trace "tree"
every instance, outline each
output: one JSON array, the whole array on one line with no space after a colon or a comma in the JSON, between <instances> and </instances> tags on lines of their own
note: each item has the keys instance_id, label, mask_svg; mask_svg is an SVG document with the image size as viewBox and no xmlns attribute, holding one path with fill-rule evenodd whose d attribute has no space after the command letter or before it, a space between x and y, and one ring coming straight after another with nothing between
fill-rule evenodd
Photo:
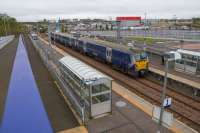
<instances>
[{"instance_id":1,"label":"tree","mask_svg":"<svg viewBox=\"0 0 200 133\"><path fill-rule=\"evenodd\" d=\"M6 34L8 35L13 34L11 35L16 35L22 33L22 32L26 32L26 28L24 24L23 26L23 24L16 21L16 19L7 15L1 15L0 18L0 36L5 36Z\"/></svg>"},{"instance_id":2,"label":"tree","mask_svg":"<svg viewBox=\"0 0 200 133\"><path fill-rule=\"evenodd\" d=\"M64 24L61 24L61 32L66 32L65 29L65 28Z\"/></svg>"}]
</instances>

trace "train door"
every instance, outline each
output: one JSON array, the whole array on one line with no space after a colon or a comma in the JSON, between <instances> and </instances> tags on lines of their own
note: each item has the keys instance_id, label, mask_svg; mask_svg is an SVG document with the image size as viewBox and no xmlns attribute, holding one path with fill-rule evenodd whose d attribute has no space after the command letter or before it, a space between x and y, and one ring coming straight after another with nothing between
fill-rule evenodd
<instances>
[{"instance_id":1,"label":"train door","mask_svg":"<svg viewBox=\"0 0 200 133\"><path fill-rule=\"evenodd\" d=\"M73 39L71 37L69 40L69 46L72 47Z\"/></svg>"},{"instance_id":2,"label":"train door","mask_svg":"<svg viewBox=\"0 0 200 133\"><path fill-rule=\"evenodd\" d=\"M110 63L111 63L112 55L112 48L107 47L106 50L106 61Z\"/></svg>"},{"instance_id":3,"label":"train door","mask_svg":"<svg viewBox=\"0 0 200 133\"><path fill-rule=\"evenodd\" d=\"M86 53L87 53L87 42L83 41L83 52Z\"/></svg>"},{"instance_id":4,"label":"train door","mask_svg":"<svg viewBox=\"0 0 200 133\"><path fill-rule=\"evenodd\" d=\"M74 40L74 44L76 46L74 46L76 50L78 47L78 40Z\"/></svg>"},{"instance_id":5,"label":"train door","mask_svg":"<svg viewBox=\"0 0 200 133\"><path fill-rule=\"evenodd\" d=\"M64 43L65 47L68 45L67 42L68 44L67 37L64 37Z\"/></svg>"}]
</instances>

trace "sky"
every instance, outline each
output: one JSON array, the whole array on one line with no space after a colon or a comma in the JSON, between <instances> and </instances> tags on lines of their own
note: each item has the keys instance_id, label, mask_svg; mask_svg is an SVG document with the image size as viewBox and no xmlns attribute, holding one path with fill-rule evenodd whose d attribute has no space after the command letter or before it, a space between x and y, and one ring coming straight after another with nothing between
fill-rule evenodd
<instances>
[{"instance_id":1,"label":"sky","mask_svg":"<svg viewBox=\"0 0 200 133\"><path fill-rule=\"evenodd\" d=\"M200 0L0 0L0 13L6 13L11 16L15 17L19 21L36 21L44 19L44 18L52 20L56 20L59 18L63 19L72 18L94 18L115 19L116 16L141 16L143 19L146 11L147 18L174 18L175 16L178 18L185 18L200 17Z\"/></svg>"}]
</instances>

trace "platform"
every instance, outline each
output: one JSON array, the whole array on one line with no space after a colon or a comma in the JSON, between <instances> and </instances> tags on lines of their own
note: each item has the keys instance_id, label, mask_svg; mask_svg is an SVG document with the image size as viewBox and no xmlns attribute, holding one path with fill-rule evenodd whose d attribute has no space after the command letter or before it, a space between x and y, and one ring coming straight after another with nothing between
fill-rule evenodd
<instances>
[{"instance_id":1,"label":"platform","mask_svg":"<svg viewBox=\"0 0 200 133\"><path fill-rule=\"evenodd\" d=\"M30 39L29 39L27 35L24 36L25 43L26 41L25 45L28 55L33 73L35 79L39 90L40 94L42 100L49 119L53 128L54 132L57 132L77 127L79 124L76 119L73 113L70 109L70 106L68 106L60 93L59 89L55 81L52 77L51 73L48 70L44 63L41 59L40 56L32 44Z\"/></svg>"},{"instance_id":2,"label":"platform","mask_svg":"<svg viewBox=\"0 0 200 133\"><path fill-rule=\"evenodd\" d=\"M13 35L9 35L11 36L0 37L0 49L1 49L9 43L14 39L14 36Z\"/></svg>"},{"instance_id":3,"label":"platform","mask_svg":"<svg viewBox=\"0 0 200 133\"><path fill-rule=\"evenodd\" d=\"M96 119L89 121L88 126L88 131L91 132L100 132L119 133L134 133L132 132L139 133L156 133L158 124L152 120L151 116L150 116L141 110L136 106L131 103L121 96L113 91L112 98L112 114L109 116L104 117ZM161 132L168 133L173 133L169 129L162 127ZM118 103L121 103L121 105L119 104L118 106Z\"/></svg>"},{"instance_id":4,"label":"platform","mask_svg":"<svg viewBox=\"0 0 200 133\"><path fill-rule=\"evenodd\" d=\"M131 103L124 97L122 97L114 91L112 91L112 108L113 110L111 115L106 116L88 121L86 125L88 132L94 133L101 132L108 132L119 133L124 132L128 133L137 132L147 132L152 133L156 132L157 128L157 123L153 121L150 115ZM53 46L54 52L54 57L59 59L58 57L66 55L66 52L58 50L54 47ZM38 40L34 42L38 45L40 45L41 49L48 49L49 45L45 45L47 44L47 42ZM168 129L164 127L162 127L162 131L166 133L170 133L172 132ZM125 106L120 107L116 105L119 102L125 103Z\"/></svg>"},{"instance_id":5,"label":"platform","mask_svg":"<svg viewBox=\"0 0 200 133\"><path fill-rule=\"evenodd\" d=\"M10 80L8 92L5 105L5 108L1 125L0 130L1 133L11 133L15 132L26 133L49 133L53 132L52 128L49 121L47 114L45 110L36 84L33 75L28 58L22 39L20 35L17 51L11 76L11 80Z\"/></svg>"},{"instance_id":6,"label":"platform","mask_svg":"<svg viewBox=\"0 0 200 133\"><path fill-rule=\"evenodd\" d=\"M83 126L79 126L81 127L78 127L66 130L58 132L59 133L88 133L87 129Z\"/></svg>"},{"instance_id":7,"label":"platform","mask_svg":"<svg viewBox=\"0 0 200 133\"><path fill-rule=\"evenodd\" d=\"M196 77L196 79L193 79L192 76L190 76L183 74L178 74L178 72L171 73L173 72L169 71L168 75L168 79L169 78L176 81L190 86L199 90L200 90L200 79ZM149 71L150 71L157 74L164 76L164 72L165 73L161 68L159 70L158 67L154 66L150 66L152 67L149 67Z\"/></svg>"}]
</instances>

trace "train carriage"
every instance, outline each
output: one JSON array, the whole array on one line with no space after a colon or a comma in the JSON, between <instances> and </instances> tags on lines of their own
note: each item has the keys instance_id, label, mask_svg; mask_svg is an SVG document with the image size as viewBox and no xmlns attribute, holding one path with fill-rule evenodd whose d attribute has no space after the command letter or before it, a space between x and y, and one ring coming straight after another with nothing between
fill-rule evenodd
<instances>
[{"instance_id":1,"label":"train carriage","mask_svg":"<svg viewBox=\"0 0 200 133\"><path fill-rule=\"evenodd\" d=\"M130 54L119 50L113 49L112 50L112 56L111 60L112 64L115 68L117 68L126 73L128 72L129 68L131 65L132 61L131 56Z\"/></svg>"},{"instance_id":2,"label":"train carriage","mask_svg":"<svg viewBox=\"0 0 200 133\"><path fill-rule=\"evenodd\" d=\"M72 47L75 50L81 53L84 53L101 61L112 65L113 67L118 69L125 73L127 73L131 75L137 75L143 76L148 70L148 63L149 63L147 54L143 52L131 50L124 46L118 45L119 44L108 43L108 44L104 41L99 41L101 40L96 41L95 39L93 40L89 38L85 38L79 37L81 38L76 38L71 35L60 33L55 33L56 41L62 43L62 44L66 43L65 47L66 46Z\"/></svg>"},{"instance_id":3,"label":"train carriage","mask_svg":"<svg viewBox=\"0 0 200 133\"><path fill-rule=\"evenodd\" d=\"M78 51L82 53L85 53L86 49L86 43L83 41L78 39L77 42L78 40L77 51Z\"/></svg>"},{"instance_id":4,"label":"train carriage","mask_svg":"<svg viewBox=\"0 0 200 133\"><path fill-rule=\"evenodd\" d=\"M67 46L69 45L69 38L65 36L64 35L63 41L64 39L63 43L65 44L62 45Z\"/></svg>"},{"instance_id":5,"label":"train carriage","mask_svg":"<svg viewBox=\"0 0 200 133\"><path fill-rule=\"evenodd\" d=\"M87 54L96 58L97 59L102 60L100 61L106 62L106 47L99 45L89 42L86 43L86 49L87 47L86 51L86 55Z\"/></svg>"},{"instance_id":6,"label":"train carriage","mask_svg":"<svg viewBox=\"0 0 200 133\"><path fill-rule=\"evenodd\" d=\"M73 48L74 50L75 48L75 38L71 37L73 38L70 38L70 41L69 46Z\"/></svg>"},{"instance_id":7,"label":"train carriage","mask_svg":"<svg viewBox=\"0 0 200 133\"><path fill-rule=\"evenodd\" d=\"M59 38L61 44L64 46L65 44L65 37L63 36L59 36L60 40Z\"/></svg>"}]
</instances>

